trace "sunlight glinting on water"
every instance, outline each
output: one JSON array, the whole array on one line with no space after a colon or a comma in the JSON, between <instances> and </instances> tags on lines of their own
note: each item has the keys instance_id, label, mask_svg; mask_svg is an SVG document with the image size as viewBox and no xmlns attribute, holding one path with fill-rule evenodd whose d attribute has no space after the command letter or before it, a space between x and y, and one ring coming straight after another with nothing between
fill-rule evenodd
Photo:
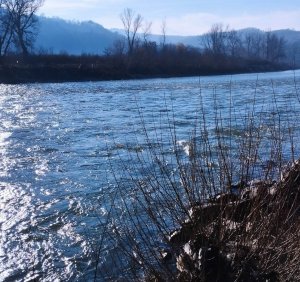
<instances>
[{"instance_id":1,"label":"sunlight glinting on water","mask_svg":"<svg viewBox=\"0 0 300 282\"><path fill-rule=\"evenodd\" d=\"M84 83L40 84L22 85L0 85L0 233L0 281L26 281L35 278L45 281L63 281L81 279L84 272L93 277L92 253L101 239L114 194L114 176L111 172L111 164L116 168L121 167L120 158L134 166L140 164L132 157L139 153L147 160L147 144L141 125L141 113L154 149L163 142L167 161L166 166L173 170L171 161L173 152L170 144L169 123L174 122L176 126L177 142L176 147L182 155L190 153L189 141L200 109L205 113L209 134L216 133L214 105L217 104L224 118L224 138L242 138L245 133L242 129L249 109L267 119L260 127L267 135L274 107L270 102L276 96L277 103L283 122L283 129L293 127L295 135L295 151L299 152L300 129L298 123L300 112L299 98L295 92L294 77L299 81L299 70L295 73L289 72L197 78L180 78ZM117 250L104 243L102 252L107 254ZM107 270L110 261L110 257L101 257L102 266ZM123 185L127 180L120 169L115 171ZM115 199L115 213L124 216L118 204L119 199ZM229 119L229 106L232 101L233 108ZM128 191L128 198L134 198L133 191ZM231 121L236 128L228 127ZM286 153L287 162L290 155Z\"/></svg>"}]
</instances>

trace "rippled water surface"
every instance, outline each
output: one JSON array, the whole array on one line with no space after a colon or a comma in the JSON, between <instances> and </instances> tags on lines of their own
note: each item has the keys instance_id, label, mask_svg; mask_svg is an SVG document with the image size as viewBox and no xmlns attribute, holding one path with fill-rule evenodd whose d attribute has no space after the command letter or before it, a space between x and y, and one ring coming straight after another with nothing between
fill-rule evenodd
<instances>
[{"instance_id":1,"label":"rippled water surface","mask_svg":"<svg viewBox=\"0 0 300 282\"><path fill-rule=\"evenodd\" d=\"M176 124L178 139L187 141L193 128L197 110L202 103L209 127L214 117L213 106L217 103L219 108L227 112L230 104L234 110L235 115L239 117L255 104L255 111L273 110L268 102L276 100L276 108L295 125L295 141L299 140L298 127L300 109L299 98L300 72L287 71L275 73L226 76L196 78L198 77L105 82L15 85L0 85L0 231L0 281L28 281L34 277L45 281L91 280L93 267L91 263L98 232L103 224L103 219L109 211L105 200L114 195L114 177L122 176L120 172L111 173L111 166L118 163L119 159L129 151L135 152L143 149L145 141L141 124L143 119L150 136L155 135L155 128L168 126L168 118L172 117Z\"/></svg>"}]
</instances>

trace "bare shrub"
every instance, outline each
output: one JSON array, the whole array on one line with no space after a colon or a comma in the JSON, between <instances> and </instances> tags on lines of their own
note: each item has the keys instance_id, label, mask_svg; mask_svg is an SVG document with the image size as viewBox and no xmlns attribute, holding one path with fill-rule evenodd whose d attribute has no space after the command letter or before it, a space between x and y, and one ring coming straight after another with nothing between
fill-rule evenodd
<instances>
[{"instance_id":1,"label":"bare shrub","mask_svg":"<svg viewBox=\"0 0 300 282\"><path fill-rule=\"evenodd\" d=\"M151 124L146 123L141 110L139 112L141 123L139 130L143 133L143 140L136 136L135 145L129 144L119 156L119 168L111 164L116 184L111 211L106 223L105 240L113 246L108 263L99 265L98 259L95 280L99 277L105 280L188 281L255 281L299 281L300 236L299 219L300 195L300 164L296 157L292 118L278 110L275 94L273 103L258 107L255 94L251 103L245 112L236 112L230 93L229 108L224 109L214 94L213 114L208 116L200 96L199 106L194 119L194 127L187 140L178 140L177 120L171 101L165 100L165 109L161 117L154 117ZM100 248L97 254L98 258L104 255ZM290 159L290 165L285 166Z\"/></svg>"}]
</instances>

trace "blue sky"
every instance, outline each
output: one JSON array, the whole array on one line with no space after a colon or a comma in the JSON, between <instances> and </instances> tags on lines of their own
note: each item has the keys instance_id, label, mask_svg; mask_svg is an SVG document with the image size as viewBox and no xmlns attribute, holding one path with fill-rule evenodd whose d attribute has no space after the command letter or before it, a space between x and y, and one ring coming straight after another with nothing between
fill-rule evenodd
<instances>
[{"instance_id":1,"label":"blue sky","mask_svg":"<svg viewBox=\"0 0 300 282\"><path fill-rule=\"evenodd\" d=\"M300 0L192 0L150 0L145 1L141 0L45 0L44 6L41 8L40 13L46 16L53 17L59 17L70 20L92 20L102 25L107 28L122 28L122 24L120 20L120 15L125 8L130 8L136 12L141 14L146 22L152 22L151 33L160 33L162 21L165 20L166 24L166 32L170 35L197 35L208 31L212 24L217 23L222 23L236 29L248 27L255 27L267 30L272 30L286 28L300 30Z\"/></svg>"}]
</instances>

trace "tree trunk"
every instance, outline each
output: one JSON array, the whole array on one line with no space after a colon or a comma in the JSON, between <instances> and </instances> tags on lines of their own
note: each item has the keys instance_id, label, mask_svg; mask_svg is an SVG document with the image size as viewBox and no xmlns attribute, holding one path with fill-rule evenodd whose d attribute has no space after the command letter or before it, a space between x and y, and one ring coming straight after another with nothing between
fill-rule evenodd
<instances>
[{"instance_id":1,"label":"tree trunk","mask_svg":"<svg viewBox=\"0 0 300 282\"><path fill-rule=\"evenodd\" d=\"M18 32L18 38L20 46L21 47L22 53L24 57L28 56L29 53L26 45L24 41L24 40L23 36L21 32Z\"/></svg>"}]
</instances>

